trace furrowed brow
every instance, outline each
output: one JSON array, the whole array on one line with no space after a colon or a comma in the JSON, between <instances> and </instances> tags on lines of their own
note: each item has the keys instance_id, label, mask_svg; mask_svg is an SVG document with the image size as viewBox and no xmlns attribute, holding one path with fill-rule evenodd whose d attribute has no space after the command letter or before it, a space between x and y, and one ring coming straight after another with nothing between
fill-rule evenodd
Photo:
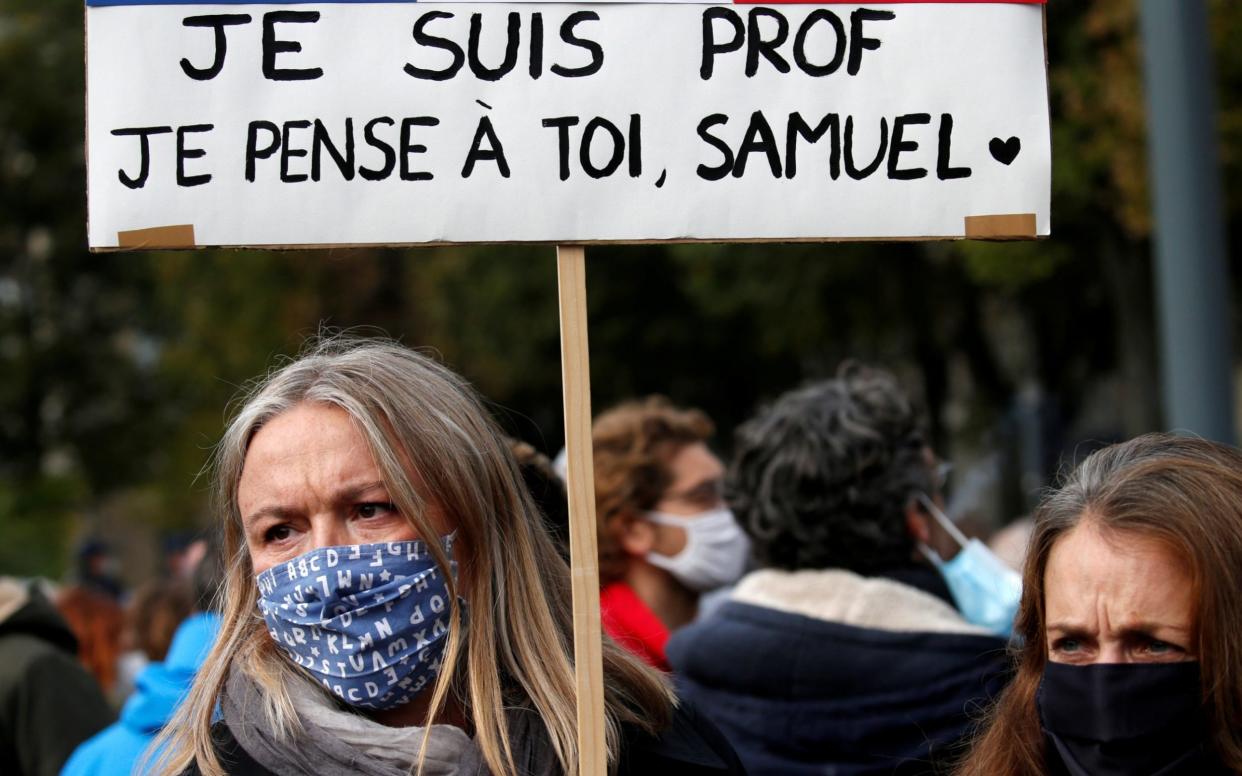
<instances>
[{"instance_id":1,"label":"furrowed brow","mask_svg":"<svg viewBox=\"0 0 1242 776\"><path fill-rule=\"evenodd\" d=\"M382 489L386 490L387 486L382 480L377 480L371 482L363 483L346 487L338 491L334 495L334 501L339 504L344 503L349 503L357 500L367 493L378 489Z\"/></svg>"},{"instance_id":2,"label":"furrowed brow","mask_svg":"<svg viewBox=\"0 0 1242 776\"><path fill-rule=\"evenodd\" d=\"M1140 622L1127 625L1119 630L1123 636L1144 636L1153 637L1159 631L1170 631L1178 633L1190 633L1191 629L1185 626L1169 623Z\"/></svg>"},{"instance_id":3,"label":"furrowed brow","mask_svg":"<svg viewBox=\"0 0 1242 776\"><path fill-rule=\"evenodd\" d=\"M1090 637L1090 634L1087 628L1081 624L1069 622L1056 622L1047 624L1045 630L1050 633L1054 631L1062 635L1078 638Z\"/></svg>"},{"instance_id":4,"label":"furrowed brow","mask_svg":"<svg viewBox=\"0 0 1242 776\"><path fill-rule=\"evenodd\" d=\"M284 520L293 515L294 511L285 507L277 506L265 506L247 515L243 520L244 526L250 526L266 518L272 518L278 520Z\"/></svg>"}]
</instances>

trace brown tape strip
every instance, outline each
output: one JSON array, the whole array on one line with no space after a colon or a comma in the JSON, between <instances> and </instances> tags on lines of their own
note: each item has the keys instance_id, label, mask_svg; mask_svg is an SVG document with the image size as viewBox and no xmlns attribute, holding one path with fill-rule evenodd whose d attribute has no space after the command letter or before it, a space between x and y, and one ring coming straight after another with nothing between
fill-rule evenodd
<instances>
[{"instance_id":1,"label":"brown tape strip","mask_svg":"<svg viewBox=\"0 0 1242 776\"><path fill-rule=\"evenodd\" d=\"M191 248L196 246L193 224L157 227L118 232L118 247L124 249L158 249Z\"/></svg>"},{"instance_id":2,"label":"brown tape strip","mask_svg":"<svg viewBox=\"0 0 1242 776\"><path fill-rule=\"evenodd\" d=\"M965 237L979 239L997 239L1036 238L1036 213L1020 213L1016 214L982 215L965 217Z\"/></svg>"}]
</instances>

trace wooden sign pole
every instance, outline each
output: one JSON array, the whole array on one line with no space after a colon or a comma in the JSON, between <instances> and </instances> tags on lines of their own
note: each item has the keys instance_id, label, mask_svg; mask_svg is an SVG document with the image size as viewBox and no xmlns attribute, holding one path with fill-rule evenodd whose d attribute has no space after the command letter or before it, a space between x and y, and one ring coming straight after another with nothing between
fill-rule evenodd
<instances>
[{"instance_id":1,"label":"wooden sign pole","mask_svg":"<svg viewBox=\"0 0 1242 776\"><path fill-rule=\"evenodd\" d=\"M558 285L567 466L572 592L574 619L574 655L576 679L579 763L578 776L600 776L608 772L605 745L599 579L594 487L585 264L585 249L581 246L557 246Z\"/></svg>"}]
</instances>

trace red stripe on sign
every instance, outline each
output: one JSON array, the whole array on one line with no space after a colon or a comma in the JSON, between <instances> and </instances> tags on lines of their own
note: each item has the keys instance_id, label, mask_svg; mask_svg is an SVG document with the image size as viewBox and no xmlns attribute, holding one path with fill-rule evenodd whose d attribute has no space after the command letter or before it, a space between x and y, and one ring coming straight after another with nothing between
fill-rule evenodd
<instances>
[{"instance_id":1,"label":"red stripe on sign","mask_svg":"<svg viewBox=\"0 0 1242 776\"><path fill-rule=\"evenodd\" d=\"M876 6L881 5L918 3L923 4L933 3L942 4L973 4L980 3L1003 4L1046 4L1048 0L876 0L872 2L859 3L858 0L731 0L735 4L812 4L816 5L829 4L842 4Z\"/></svg>"}]
</instances>

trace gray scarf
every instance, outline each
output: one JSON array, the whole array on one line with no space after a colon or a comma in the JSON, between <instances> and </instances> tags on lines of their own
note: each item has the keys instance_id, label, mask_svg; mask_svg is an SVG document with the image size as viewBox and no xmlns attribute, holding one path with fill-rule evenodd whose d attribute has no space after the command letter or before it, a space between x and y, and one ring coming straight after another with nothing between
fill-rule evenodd
<instances>
[{"instance_id":1,"label":"gray scarf","mask_svg":"<svg viewBox=\"0 0 1242 776\"><path fill-rule=\"evenodd\" d=\"M280 776L301 776L312 773L322 776L405 776L416 771L426 727L389 727L352 712L343 710L311 681L299 678L287 688L302 725L302 732L288 738L279 735L269 726L258 687L242 671L233 670L221 699L224 721L243 749L265 768ZM476 744L463 730L451 725L433 725L426 737L427 750L423 770L424 776L492 776ZM536 714L516 712L509 717L510 738L519 772L526 776L554 776L561 771Z\"/></svg>"}]
</instances>

